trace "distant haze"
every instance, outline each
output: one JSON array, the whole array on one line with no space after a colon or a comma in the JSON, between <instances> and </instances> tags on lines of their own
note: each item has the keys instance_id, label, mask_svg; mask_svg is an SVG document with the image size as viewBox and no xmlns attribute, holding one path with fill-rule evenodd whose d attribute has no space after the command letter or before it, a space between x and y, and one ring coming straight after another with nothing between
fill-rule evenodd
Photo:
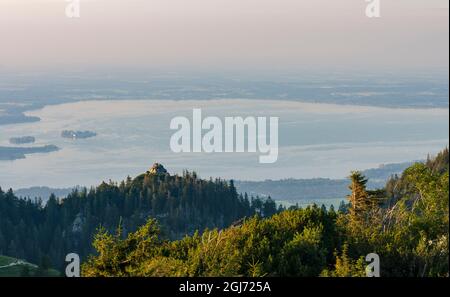
<instances>
[{"instance_id":1,"label":"distant haze","mask_svg":"<svg viewBox=\"0 0 450 297\"><path fill-rule=\"evenodd\" d=\"M448 15L449 0L381 0L381 19L368 19L363 12L367 3L363 0L81 0L81 19L70 19L65 16L65 7L67 3L63 0L0 0L0 68L10 68L41 69L45 68L68 69L75 67L157 67L167 69L191 68L202 69L315 68L341 67L370 69L383 68L387 69L446 68L448 64Z\"/></svg>"}]
</instances>

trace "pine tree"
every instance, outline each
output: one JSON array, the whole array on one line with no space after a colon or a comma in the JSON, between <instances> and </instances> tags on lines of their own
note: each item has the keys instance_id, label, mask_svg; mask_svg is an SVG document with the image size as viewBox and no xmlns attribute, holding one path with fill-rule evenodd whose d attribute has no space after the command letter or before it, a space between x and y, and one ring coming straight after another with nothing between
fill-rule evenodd
<instances>
[{"instance_id":1,"label":"pine tree","mask_svg":"<svg viewBox=\"0 0 450 297\"><path fill-rule=\"evenodd\" d=\"M364 216L369 209L371 205L370 199L366 189L366 185L368 180L363 176L361 172L357 171L353 171L349 177L351 181L349 188L351 190L351 194L348 197L350 204L349 214L352 222L359 223L363 222Z\"/></svg>"}]
</instances>

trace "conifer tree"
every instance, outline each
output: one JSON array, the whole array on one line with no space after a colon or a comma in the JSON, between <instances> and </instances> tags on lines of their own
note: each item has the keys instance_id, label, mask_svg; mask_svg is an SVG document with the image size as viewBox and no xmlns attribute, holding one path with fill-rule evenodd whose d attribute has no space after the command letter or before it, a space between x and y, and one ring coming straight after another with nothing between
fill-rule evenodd
<instances>
[{"instance_id":1,"label":"conifer tree","mask_svg":"<svg viewBox=\"0 0 450 297\"><path fill-rule=\"evenodd\" d=\"M349 177L351 181L349 188L351 190L351 194L348 197L350 204L349 212L352 223L359 223L363 222L364 215L368 210L371 204L368 193L367 194L366 185L368 180L363 176L361 172L357 171L353 171Z\"/></svg>"}]
</instances>

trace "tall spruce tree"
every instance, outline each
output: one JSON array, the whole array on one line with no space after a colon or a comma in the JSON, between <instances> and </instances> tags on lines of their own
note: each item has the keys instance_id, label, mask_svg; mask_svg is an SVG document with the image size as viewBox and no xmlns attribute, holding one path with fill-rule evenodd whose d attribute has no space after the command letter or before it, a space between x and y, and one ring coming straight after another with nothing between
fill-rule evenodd
<instances>
[{"instance_id":1,"label":"tall spruce tree","mask_svg":"<svg viewBox=\"0 0 450 297\"><path fill-rule=\"evenodd\" d=\"M351 181L349 188L351 190L351 194L348 197L350 204L349 212L351 221L355 223L359 223L363 222L364 216L367 211L371 205L370 199L366 189L367 180L361 172L357 171L352 171L349 177Z\"/></svg>"}]
</instances>

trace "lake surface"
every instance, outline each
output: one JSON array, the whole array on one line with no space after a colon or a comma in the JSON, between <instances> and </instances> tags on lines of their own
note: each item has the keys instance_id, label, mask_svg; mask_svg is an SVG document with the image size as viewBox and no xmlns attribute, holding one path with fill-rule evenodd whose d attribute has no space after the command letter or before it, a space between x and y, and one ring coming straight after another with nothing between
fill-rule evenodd
<instances>
[{"instance_id":1,"label":"lake surface","mask_svg":"<svg viewBox=\"0 0 450 297\"><path fill-rule=\"evenodd\" d=\"M102 181L111 179L116 181L145 172L155 162L160 162L172 173L181 173L183 169L195 170L202 178L217 177L250 180L327 177L332 178L344 178L351 170L372 168L384 163L394 163L422 159L428 154L435 154L449 144L449 109L403 109L308 103L274 100L255 100L221 99L217 100L149 100L89 101L47 106L42 109L26 112L27 116L40 116L40 122L0 126L0 146L10 146L8 138L30 135L36 138L35 146L51 144L61 147L60 151L44 154L27 155L26 159L10 161L0 161L0 186L4 188L18 188L34 186L67 187L75 185L95 185ZM216 116L222 118L229 116L278 116L280 149L277 163L271 164L258 164L259 153L174 153L170 150L169 141L174 131L169 129L170 120L177 115L192 118L192 108L201 108L204 116ZM97 137L75 140L61 138L61 130L89 130L97 133Z\"/></svg>"}]
</instances>

